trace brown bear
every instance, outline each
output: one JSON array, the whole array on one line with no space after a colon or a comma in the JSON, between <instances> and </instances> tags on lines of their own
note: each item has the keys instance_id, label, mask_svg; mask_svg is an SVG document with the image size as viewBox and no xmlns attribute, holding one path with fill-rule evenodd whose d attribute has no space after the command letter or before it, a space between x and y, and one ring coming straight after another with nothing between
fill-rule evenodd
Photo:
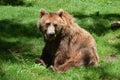
<instances>
[{"instance_id":1,"label":"brown bear","mask_svg":"<svg viewBox=\"0 0 120 80\"><path fill-rule=\"evenodd\" d=\"M41 9L40 12L40 16L41 16L39 20L38 19L37 27L39 28L43 35L44 36L45 46L40 57L36 59L36 62L42 63L44 65L49 66L47 67L51 66L51 68L55 71L59 72L63 72L67 70L72 67L78 67L81 65L86 65L84 66L93 65L97 65L98 63L98 58L99 60L98 54L96 48L96 43L93 37L87 31L80 27L75 23L74 19L70 14L65 11L61 9L59 11L53 12L48 12L43 9Z\"/></svg>"}]
</instances>

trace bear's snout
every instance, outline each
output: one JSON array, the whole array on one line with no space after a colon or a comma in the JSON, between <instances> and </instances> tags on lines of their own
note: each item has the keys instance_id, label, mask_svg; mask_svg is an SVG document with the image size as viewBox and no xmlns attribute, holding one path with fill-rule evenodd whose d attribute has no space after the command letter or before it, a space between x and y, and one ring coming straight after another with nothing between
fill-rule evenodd
<instances>
[{"instance_id":1,"label":"bear's snout","mask_svg":"<svg viewBox=\"0 0 120 80\"><path fill-rule=\"evenodd\" d=\"M55 28L53 26L49 26L47 30L47 34L48 38L52 38L55 37Z\"/></svg>"}]
</instances>

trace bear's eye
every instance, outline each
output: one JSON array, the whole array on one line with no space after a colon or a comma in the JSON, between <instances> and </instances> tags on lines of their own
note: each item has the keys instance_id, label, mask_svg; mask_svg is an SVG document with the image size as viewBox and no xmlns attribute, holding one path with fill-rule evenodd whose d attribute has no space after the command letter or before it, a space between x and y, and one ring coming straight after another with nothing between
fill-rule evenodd
<instances>
[{"instance_id":1,"label":"bear's eye","mask_svg":"<svg viewBox=\"0 0 120 80\"><path fill-rule=\"evenodd\" d=\"M54 27L57 27L57 24L54 24Z\"/></svg>"},{"instance_id":2,"label":"bear's eye","mask_svg":"<svg viewBox=\"0 0 120 80\"><path fill-rule=\"evenodd\" d=\"M50 27L50 23L46 23L47 28L49 25Z\"/></svg>"}]
</instances>

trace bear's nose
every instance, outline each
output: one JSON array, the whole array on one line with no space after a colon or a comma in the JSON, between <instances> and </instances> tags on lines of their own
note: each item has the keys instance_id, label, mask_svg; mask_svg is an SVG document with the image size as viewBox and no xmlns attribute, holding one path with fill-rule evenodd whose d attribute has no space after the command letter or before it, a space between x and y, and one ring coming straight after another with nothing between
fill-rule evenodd
<instances>
[{"instance_id":1,"label":"bear's nose","mask_svg":"<svg viewBox=\"0 0 120 80\"><path fill-rule=\"evenodd\" d=\"M49 37L53 37L55 34L56 33L52 33L48 34Z\"/></svg>"}]
</instances>

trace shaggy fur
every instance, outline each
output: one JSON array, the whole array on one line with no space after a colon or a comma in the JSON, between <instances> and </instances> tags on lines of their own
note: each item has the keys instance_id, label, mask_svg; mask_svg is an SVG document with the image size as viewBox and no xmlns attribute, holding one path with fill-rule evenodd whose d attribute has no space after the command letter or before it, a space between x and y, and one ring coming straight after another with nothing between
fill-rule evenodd
<instances>
[{"instance_id":1,"label":"shaggy fur","mask_svg":"<svg viewBox=\"0 0 120 80\"><path fill-rule=\"evenodd\" d=\"M36 62L39 62L43 64L49 66L47 67L51 66L51 68L55 71L62 72L67 70L72 67L78 67L82 65L88 66L89 65L97 65L98 63L98 56L96 48L96 44L94 39L87 31L80 27L74 22L74 18L69 14L63 10L60 10L56 12L46 12L45 10L41 9L40 12L41 17L39 21L38 19L38 24L37 24L39 29L40 29L44 36L45 46L40 57L36 59ZM54 36L50 37L48 33L47 35L48 29L50 27L51 27L56 30L55 31Z\"/></svg>"}]
</instances>

